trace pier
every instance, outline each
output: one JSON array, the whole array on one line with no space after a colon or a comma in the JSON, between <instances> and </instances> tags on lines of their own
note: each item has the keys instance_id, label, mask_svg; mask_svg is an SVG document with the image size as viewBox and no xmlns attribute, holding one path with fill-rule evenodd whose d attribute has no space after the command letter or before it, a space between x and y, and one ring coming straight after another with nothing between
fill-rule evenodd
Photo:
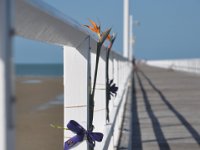
<instances>
[{"instance_id":1,"label":"pier","mask_svg":"<svg viewBox=\"0 0 200 150\"><path fill-rule=\"evenodd\" d=\"M107 60L108 48L104 44L101 48L101 54L97 53L99 42L93 35L81 25L72 19L65 16L61 13L42 2L36 1L16 0L14 4L12 0L0 0L0 19L2 23L0 27L0 120L1 124L0 129L0 150L15 150L16 134L16 125L15 108L17 103L15 87L15 77L12 54L13 37L17 36L50 44L60 46L63 51L63 78L58 80L63 83L63 100L59 101L62 105L63 110L62 114L56 114L51 112L54 116L59 115L63 118L62 126L65 127L70 120L75 120L83 126L84 130L84 136L93 131L90 121L92 116L94 128L94 132L101 132L104 136L102 141L96 142L94 150L151 150L200 150L200 91L199 60L195 60L195 63L187 63L187 59L180 64L179 62L172 64L167 62L147 62L143 61L137 64L135 68L132 63L132 47L133 41L132 29L133 23L128 12L128 0L125 0L124 8L126 11L124 14L124 20L126 28L124 31L124 56L111 49L108 61ZM107 86L106 73L109 72L109 81L113 80L118 88L117 94L107 101ZM53 139L63 143L73 137L75 133L68 130L62 130L63 138L57 138L52 135ZM80 150L92 149L84 139L75 149ZM94 80L96 56L99 56L98 73L97 80ZM42 105L38 105L37 110L41 110L48 109L50 104L47 102ZM96 82L95 95L91 94L92 86ZM28 112L32 107L28 105L24 114ZM32 142L30 139L25 145L30 147ZM109 70L106 70L106 61L109 66ZM49 127L47 131L50 130L49 123L43 128ZM40 80L34 80L30 82L40 82ZM91 104L91 95L94 96ZM31 128L23 129L25 132ZM38 120L46 121L43 119L39 118ZM38 104L43 103L38 100ZM51 103L55 102L52 98ZM44 142L48 139L43 138ZM109 121L107 115L109 113ZM33 132L37 131L36 128ZM188 72L188 66L190 67Z\"/></svg>"},{"instance_id":2,"label":"pier","mask_svg":"<svg viewBox=\"0 0 200 150\"><path fill-rule=\"evenodd\" d=\"M194 74L183 72L178 72L171 69L163 69L149 66L145 65L139 65L137 70L133 71L132 87L129 91L130 95L127 100L125 110L123 117L123 122L121 130L121 137L119 142L118 149L155 150L180 150L185 149L196 150L200 148L200 113L199 109L200 105L199 97L200 81L200 76Z\"/></svg>"}]
</instances>

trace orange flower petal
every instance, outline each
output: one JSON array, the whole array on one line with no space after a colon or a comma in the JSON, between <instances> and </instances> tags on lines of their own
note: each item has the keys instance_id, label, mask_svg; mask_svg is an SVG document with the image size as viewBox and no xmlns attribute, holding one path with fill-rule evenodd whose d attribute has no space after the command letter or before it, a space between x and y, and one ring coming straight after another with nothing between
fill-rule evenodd
<instances>
[{"instance_id":1,"label":"orange flower petal","mask_svg":"<svg viewBox=\"0 0 200 150\"><path fill-rule=\"evenodd\" d=\"M100 26L99 26L93 21L89 19L89 20L92 25L93 26L85 25L84 26L88 27L91 31L95 32L98 36L100 39Z\"/></svg>"},{"instance_id":2,"label":"orange flower petal","mask_svg":"<svg viewBox=\"0 0 200 150\"><path fill-rule=\"evenodd\" d=\"M107 41L108 39L110 42L111 38L111 36L110 33L107 37Z\"/></svg>"},{"instance_id":3,"label":"orange flower petal","mask_svg":"<svg viewBox=\"0 0 200 150\"><path fill-rule=\"evenodd\" d=\"M97 24L93 21L89 19L90 23L92 24L94 28L98 28Z\"/></svg>"}]
</instances>

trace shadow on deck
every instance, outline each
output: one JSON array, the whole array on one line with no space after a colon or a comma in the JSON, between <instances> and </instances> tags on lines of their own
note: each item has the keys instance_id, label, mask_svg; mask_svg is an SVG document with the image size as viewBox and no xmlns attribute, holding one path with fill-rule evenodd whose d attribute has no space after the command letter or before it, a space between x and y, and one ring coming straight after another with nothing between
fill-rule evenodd
<instances>
[{"instance_id":1,"label":"shadow on deck","mask_svg":"<svg viewBox=\"0 0 200 150\"><path fill-rule=\"evenodd\" d=\"M200 149L200 91L200 76L190 74L181 72L174 72L171 70L162 69L145 66L139 66L139 69L133 73L132 84L132 88L129 89L129 95L126 103L123 117L123 121L121 130L121 134L117 150L118 149L141 150L145 149L150 150L171 150L169 149L180 150L184 149L189 150L193 150Z\"/></svg>"}]
</instances>

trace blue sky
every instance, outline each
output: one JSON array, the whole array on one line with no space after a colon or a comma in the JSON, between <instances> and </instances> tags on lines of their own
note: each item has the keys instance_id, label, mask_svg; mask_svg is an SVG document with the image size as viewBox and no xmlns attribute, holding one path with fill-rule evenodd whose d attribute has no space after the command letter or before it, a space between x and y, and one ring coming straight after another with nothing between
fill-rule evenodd
<instances>
[{"instance_id":1,"label":"blue sky","mask_svg":"<svg viewBox=\"0 0 200 150\"><path fill-rule=\"evenodd\" d=\"M188 58L200 57L200 1L198 0L134 0L134 8L133 13L137 19L141 22L141 26L134 29L135 34L136 38L135 52L137 57L141 58L152 59L165 59Z\"/></svg>"},{"instance_id":2,"label":"blue sky","mask_svg":"<svg viewBox=\"0 0 200 150\"><path fill-rule=\"evenodd\" d=\"M148 59L165 59L188 58L195 58L200 57L200 18L199 20L200 12L200 1L198 0L130 0L130 11L133 15L135 20L140 21L140 26L134 28L134 34L136 38L136 43L134 47L134 53L137 58ZM101 22L102 28L112 27L113 31L118 33L117 39L114 45L114 49L121 53L123 45L122 41L123 29L123 0L103 0L99 1L89 0L44 0L45 2L61 11L63 13L75 19L80 23L84 24L88 23L88 18ZM62 56L62 49L59 47L38 42L27 40L17 37L15 40L14 48L15 60L18 63L61 63L63 59Z\"/></svg>"}]
</instances>

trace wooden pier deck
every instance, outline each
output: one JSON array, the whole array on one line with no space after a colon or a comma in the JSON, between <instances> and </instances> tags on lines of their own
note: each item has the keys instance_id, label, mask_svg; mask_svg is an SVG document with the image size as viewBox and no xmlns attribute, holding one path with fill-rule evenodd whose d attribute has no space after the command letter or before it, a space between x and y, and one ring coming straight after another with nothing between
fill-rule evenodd
<instances>
[{"instance_id":1,"label":"wooden pier deck","mask_svg":"<svg viewBox=\"0 0 200 150\"><path fill-rule=\"evenodd\" d=\"M175 72L175 71L157 68L141 65L138 70L134 72L132 83L132 89L129 90L130 94L127 100L123 117L124 120L122 125L121 132L121 137L117 149L142 150L200 150L200 76L182 72Z\"/></svg>"}]
</instances>

